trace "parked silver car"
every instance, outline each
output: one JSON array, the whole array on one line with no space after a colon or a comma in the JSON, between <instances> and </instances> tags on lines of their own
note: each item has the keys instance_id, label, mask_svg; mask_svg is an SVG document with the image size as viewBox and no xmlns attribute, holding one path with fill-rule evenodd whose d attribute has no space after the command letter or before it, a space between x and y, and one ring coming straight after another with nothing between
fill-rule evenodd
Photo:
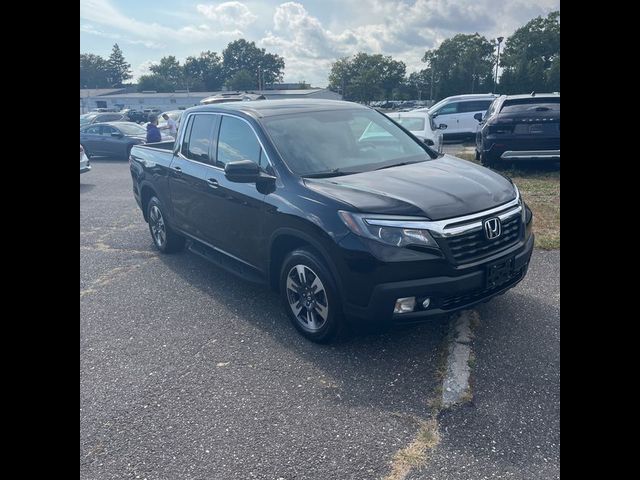
<instances>
[{"instance_id":1,"label":"parked silver car","mask_svg":"<svg viewBox=\"0 0 640 480\"><path fill-rule=\"evenodd\" d=\"M85 153L84 149L82 145L80 145L80 174L85 173L91 170L90 160L89 159Z\"/></svg>"}]
</instances>

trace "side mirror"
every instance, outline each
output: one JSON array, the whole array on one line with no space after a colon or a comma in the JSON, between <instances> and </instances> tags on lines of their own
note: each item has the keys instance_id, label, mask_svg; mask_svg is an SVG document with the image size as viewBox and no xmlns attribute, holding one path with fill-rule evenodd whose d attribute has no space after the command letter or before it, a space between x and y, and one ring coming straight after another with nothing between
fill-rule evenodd
<instances>
[{"instance_id":1,"label":"side mirror","mask_svg":"<svg viewBox=\"0 0 640 480\"><path fill-rule=\"evenodd\" d=\"M439 123L438 129L443 130L448 128L447 124L445 124L441 123L440 125Z\"/></svg>"},{"instance_id":2,"label":"side mirror","mask_svg":"<svg viewBox=\"0 0 640 480\"><path fill-rule=\"evenodd\" d=\"M240 160L227 163L224 170L226 178L230 181L236 183L258 183L271 180L275 180L275 178L262 172L257 164L250 160Z\"/></svg>"},{"instance_id":3,"label":"side mirror","mask_svg":"<svg viewBox=\"0 0 640 480\"><path fill-rule=\"evenodd\" d=\"M433 140L424 138L423 141L426 145L430 146L434 146L435 144Z\"/></svg>"},{"instance_id":4,"label":"side mirror","mask_svg":"<svg viewBox=\"0 0 640 480\"><path fill-rule=\"evenodd\" d=\"M476 113L473 118L477 120L479 122L481 122L482 121L483 115L482 113Z\"/></svg>"}]
</instances>

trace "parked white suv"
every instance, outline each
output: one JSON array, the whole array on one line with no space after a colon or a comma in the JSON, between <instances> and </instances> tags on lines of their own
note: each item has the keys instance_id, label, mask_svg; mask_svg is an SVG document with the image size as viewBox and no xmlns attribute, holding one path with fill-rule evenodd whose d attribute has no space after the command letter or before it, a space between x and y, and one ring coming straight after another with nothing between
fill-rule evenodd
<instances>
[{"instance_id":1,"label":"parked white suv","mask_svg":"<svg viewBox=\"0 0 640 480\"><path fill-rule=\"evenodd\" d=\"M473 117L478 113L484 115L492 101L498 96L493 94L467 94L448 97L444 99L427 109L423 108L414 110L411 112L428 111L437 125L443 124L447 125L445 134L445 138L449 139L458 138L475 137L478 125L477 120Z\"/></svg>"},{"instance_id":2,"label":"parked white suv","mask_svg":"<svg viewBox=\"0 0 640 480\"><path fill-rule=\"evenodd\" d=\"M405 112L389 112L384 114L408 130L414 135L420 138L428 144L435 150L441 153L443 146L443 135L442 131L445 127L440 130L429 113L425 111L414 111Z\"/></svg>"}]
</instances>

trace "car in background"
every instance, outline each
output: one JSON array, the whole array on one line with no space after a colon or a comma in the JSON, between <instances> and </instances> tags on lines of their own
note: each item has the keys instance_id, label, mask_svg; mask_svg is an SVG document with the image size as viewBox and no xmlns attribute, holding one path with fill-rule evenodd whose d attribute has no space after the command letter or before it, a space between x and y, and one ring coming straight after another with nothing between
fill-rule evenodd
<instances>
[{"instance_id":1,"label":"car in background","mask_svg":"<svg viewBox=\"0 0 640 480\"><path fill-rule=\"evenodd\" d=\"M408 112L392 112L386 113L387 116L419 138L438 152L441 153L443 148L443 135L442 131L446 128L443 124L441 128L436 124L428 112L421 112L412 111Z\"/></svg>"},{"instance_id":2,"label":"car in background","mask_svg":"<svg viewBox=\"0 0 640 480\"><path fill-rule=\"evenodd\" d=\"M132 122L110 122L90 125L80 129L80 142L87 156L113 156L123 158L128 158L132 146L138 144L146 143L146 129L142 126ZM162 133L162 141L174 140L169 135Z\"/></svg>"},{"instance_id":3,"label":"car in background","mask_svg":"<svg viewBox=\"0 0 640 480\"><path fill-rule=\"evenodd\" d=\"M476 139L476 159L481 161L483 165L490 166L500 161L538 160L543 161L560 161L560 94L540 94L532 93L527 95L503 95L495 99L484 116L476 114L475 118L479 123Z\"/></svg>"},{"instance_id":4,"label":"car in background","mask_svg":"<svg viewBox=\"0 0 640 480\"><path fill-rule=\"evenodd\" d=\"M89 159L85 153L82 145L80 145L80 174L85 173L91 170L90 160Z\"/></svg>"},{"instance_id":5,"label":"car in background","mask_svg":"<svg viewBox=\"0 0 640 480\"><path fill-rule=\"evenodd\" d=\"M80 127L97 123L123 121L127 121L128 117L124 114L117 112L91 112L89 113L80 115Z\"/></svg>"},{"instance_id":6,"label":"car in background","mask_svg":"<svg viewBox=\"0 0 640 480\"><path fill-rule=\"evenodd\" d=\"M266 97L264 95L251 93L234 93L232 94L228 94L216 95L207 97L200 101L202 105L223 103L234 102L247 101L266 100Z\"/></svg>"},{"instance_id":7,"label":"car in background","mask_svg":"<svg viewBox=\"0 0 640 480\"><path fill-rule=\"evenodd\" d=\"M163 117L166 113L170 118L174 120L179 127L181 116L185 110L173 110L164 112L158 115L158 128L163 129L167 128L167 121Z\"/></svg>"},{"instance_id":8,"label":"car in background","mask_svg":"<svg viewBox=\"0 0 640 480\"><path fill-rule=\"evenodd\" d=\"M446 131L444 135L444 139L458 139L473 138L476 133L478 124L474 117L479 113L484 114L491 103L497 96L493 94L467 94L448 97L440 101L429 108L421 108L413 111L428 111L434 119L437 124L442 124L447 125Z\"/></svg>"}]
</instances>

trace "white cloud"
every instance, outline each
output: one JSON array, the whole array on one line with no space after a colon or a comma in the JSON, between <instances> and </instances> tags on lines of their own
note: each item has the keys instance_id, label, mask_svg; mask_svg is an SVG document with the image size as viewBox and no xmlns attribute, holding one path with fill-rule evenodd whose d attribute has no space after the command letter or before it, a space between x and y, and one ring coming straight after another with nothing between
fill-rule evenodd
<instances>
[{"instance_id":1,"label":"white cloud","mask_svg":"<svg viewBox=\"0 0 640 480\"><path fill-rule=\"evenodd\" d=\"M82 0L80 6L80 17L87 21L124 32L138 40L143 39L158 42L166 41L170 43L177 42L189 44L217 39L221 37L234 37L243 34L237 28L230 30L213 29L208 24L194 25L189 25L179 28L173 28L155 23L146 23L127 16L123 14L113 6L109 0Z\"/></svg>"},{"instance_id":2,"label":"white cloud","mask_svg":"<svg viewBox=\"0 0 640 480\"><path fill-rule=\"evenodd\" d=\"M216 6L211 4L207 5L203 4L198 4L196 8L198 12L205 16L208 19L218 23L223 26L232 25L241 28L247 27L257 19L257 16L252 13L247 6L240 2L236 1L231 1L222 3Z\"/></svg>"}]
</instances>

